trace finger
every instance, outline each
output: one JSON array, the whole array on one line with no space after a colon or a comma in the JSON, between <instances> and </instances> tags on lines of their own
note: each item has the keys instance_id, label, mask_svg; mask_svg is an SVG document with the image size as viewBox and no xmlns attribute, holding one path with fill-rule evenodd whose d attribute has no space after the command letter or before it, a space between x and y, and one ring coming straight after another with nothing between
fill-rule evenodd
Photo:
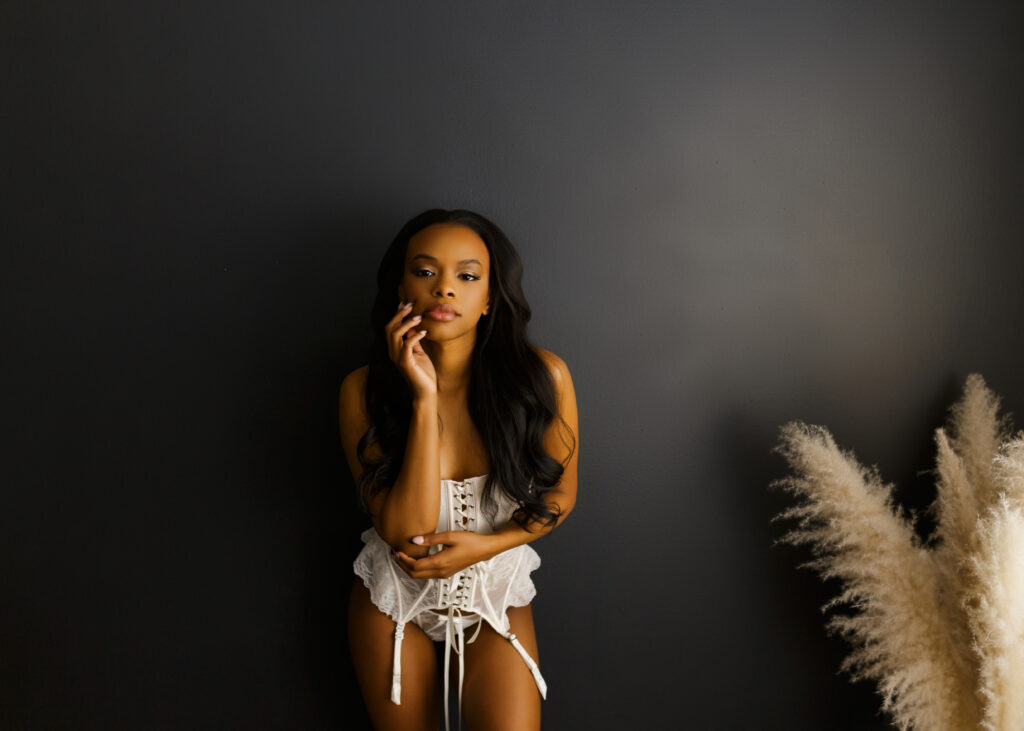
<instances>
[{"instance_id":1,"label":"finger","mask_svg":"<svg viewBox=\"0 0 1024 731\"><path fill-rule=\"evenodd\" d=\"M408 571L415 568L415 560L410 557L406 554L400 551L392 551L392 557L400 566Z\"/></svg>"},{"instance_id":2,"label":"finger","mask_svg":"<svg viewBox=\"0 0 1024 731\"><path fill-rule=\"evenodd\" d=\"M395 330L403 325L412 310L412 303L406 303L401 305L391 319L385 325L385 331L388 336L393 335Z\"/></svg>"},{"instance_id":3,"label":"finger","mask_svg":"<svg viewBox=\"0 0 1024 731\"><path fill-rule=\"evenodd\" d=\"M413 578L421 579L448 578L466 566L459 567L453 566L441 561L435 562L424 559L419 559L413 560L406 556L406 562L399 562L400 567Z\"/></svg>"},{"instance_id":4,"label":"finger","mask_svg":"<svg viewBox=\"0 0 1024 731\"><path fill-rule=\"evenodd\" d=\"M422 319L421 315L417 315L410 318L400 329L402 336L410 335L409 331L414 327L418 325ZM419 330L412 334L426 333L426 330ZM406 342L409 342L409 337L405 337Z\"/></svg>"},{"instance_id":5,"label":"finger","mask_svg":"<svg viewBox=\"0 0 1024 731\"><path fill-rule=\"evenodd\" d=\"M410 330L419 323L419 317L417 316L401 326L396 332L397 353L401 356L405 347L413 345L418 340L413 338L416 333L410 333Z\"/></svg>"},{"instance_id":6,"label":"finger","mask_svg":"<svg viewBox=\"0 0 1024 731\"><path fill-rule=\"evenodd\" d=\"M416 315L405 320L389 324L386 328L386 335L391 351L391 357L395 360L400 353L405 341L405 336L407 332L421 321L422 316Z\"/></svg>"},{"instance_id":7,"label":"finger","mask_svg":"<svg viewBox=\"0 0 1024 731\"><path fill-rule=\"evenodd\" d=\"M455 531L445 531L413 537L409 540L418 545L452 545L456 542L453 540Z\"/></svg>"},{"instance_id":8,"label":"finger","mask_svg":"<svg viewBox=\"0 0 1024 731\"><path fill-rule=\"evenodd\" d=\"M400 300L396 310L394 317L398 317L401 313L406 312L413 305L413 301L404 300Z\"/></svg>"},{"instance_id":9,"label":"finger","mask_svg":"<svg viewBox=\"0 0 1024 731\"><path fill-rule=\"evenodd\" d=\"M433 571L442 568L443 562L434 556L428 556L417 559L415 559L399 551L396 556L400 563L409 570L418 572L427 571Z\"/></svg>"},{"instance_id":10,"label":"finger","mask_svg":"<svg viewBox=\"0 0 1024 731\"><path fill-rule=\"evenodd\" d=\"M413 343L412 353L417 356L425 356L426 352L423 348L422 341L425 340L429 333L428 331L422 331L422 337L416 339Z\"/></svg>"},{"instance_id":11,"label":"finger","mask_svg":"<svg viewBox=\"0 0 1024 731\"><path fill-rule=\"evenodd\" d=\"M419 579L434 578L439 578L443 576L443 569L434 565L435 562L426 560L431 556L423 559L413 559L407 555L401 552L395 552L395 560L403 570L413 578Z\"/></svg>"},{"instance_id":12,"label":"finger","mask_svg":"<svg viewBox=\"0 0 1024 731\"><path fill-rule=\"evenodd\" d=\"M394 331L402 321L406 313L407 305L404 301L400 303L395 315L385 324L385 339L388 350L389 359L395 361L399 352L400 342L400 338L396 338Z\"/></svg>"},{"instance_id":13,"label":"finger","mask_svg":"<svg viewBox=\"0 0 1024 731\"><path fill-rule=\"evenodd\" d=\"M409 313L411 311L412 303L407 302L399 303L399 306L395 313L385 326L386 331L390 331L394 327L398 326Z\"/></svg>"},{"instance_id":14,"label":"finger","mask_svg":"<svg viewBox=\"0 0 1024 731\"><path fill-rule=\"evenodd\" d=\"M419 343L428 332L424 329L408 335L404 340L403 351L403 357L407 351L411 355L415 345Z\"/></svg>"},{"instance_id":15,"label":"finger","mask_svg":"<svg viewBox=\"0 0 1024 731\"><path fill-rule=\"evenodd\" d=\"M404 564L395 557L395 563L397 563L399 568L412 578L420 578L415 571L405 564Z\"/></svg>"},{"instance_id":16,"label":"finger","mask_svg":"<svg viewBox=\"0 0 1024 731\"><path fill-rule=\"evenodd\" d=\"M427 576L422 575L422 572L412 569L408 566L399 562L398 567L399 568L412 578L427 578Z\"/></svg>"}]
</instances>

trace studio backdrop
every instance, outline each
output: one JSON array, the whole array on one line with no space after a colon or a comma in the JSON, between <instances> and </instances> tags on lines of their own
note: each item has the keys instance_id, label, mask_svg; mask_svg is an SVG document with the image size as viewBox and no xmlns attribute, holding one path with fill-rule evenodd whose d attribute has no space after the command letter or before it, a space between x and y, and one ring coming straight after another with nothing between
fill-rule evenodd
<instances>
[{"instance_id":1,"label":"studio backdrop","mask_svg":"<svg viewBox=\"0 0 1024 731\"><path fill-rule=\"evenodd\" d=\"M971 371L981 373L1009 410L1024 417L1022 137L1024 105L1021 14L1010 3L672 2L77 2L0 3L2 306L0 374L5 392L0 494L0 729L359 729L367 726L345 642L346 603L364 517L339 444L336 395L344 375L366 363L377 264L402 222L427 207L473 208L501 225L522 254L533 342L560 355L571 369L580 408L577 508L557 531L532 544L542 557L533 607L547 693L543 724L551 729L885 729L875 689L837 673L848 646L826 633L820 607L837 589L798 567L810 553L775 543L785 528L769 522L790 500L767 486L786 471L772 451L787 420L821 423L895 484L898 502L919 509L934 497L932 436Z\"/></svg>"}]
</instances>

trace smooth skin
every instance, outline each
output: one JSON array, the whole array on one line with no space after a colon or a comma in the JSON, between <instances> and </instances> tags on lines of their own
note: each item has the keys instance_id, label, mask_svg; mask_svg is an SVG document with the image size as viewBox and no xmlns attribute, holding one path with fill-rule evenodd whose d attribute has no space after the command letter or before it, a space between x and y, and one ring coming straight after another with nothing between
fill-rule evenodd
<instances>
[{"instance_id":1,"label":"smooth skin","mask_svg":"<svg viewBox=\"0 0 1024 731\"><path fill-rule=\"evenodd\" d=\"M413 393L413 413L402 471L391 488L375 496L368 507L377 533L396 549L395 564L415 578L447 577L470 565L541 537L556 526L532 525L529 532L512 522L487 537L467 531L434 532L440 507L440 479L462 479L489 473L489 462L482 440L470 417L466 401L477 322L490 311L489 252L475 231L458 224L434 224L415 234L408 243L403 278L397 293L402 305L385 327L389 353ZM402 704L390 702L391 670L395 623L373 605L359 577L354 580L349 605L349 642L360 688L374 727L380 730L437 730L441 715L441 679L432 642L412 621L406 625L402 651ZM540 728L541 698L531 674L513 646L485 623L475 641L466 645L462 712L469 731L522 731ZM551 372L561 418L572 433L570 437L556 418L544 438L544 448L564 465L563 481L545 497L561 511L560 524L574 507L577 489L578 421L575 394L569 370L560 357L538 347L537 352ZM367 366L348 374L338 395L342 444L353 476L357 481L363 471L357 457L357 442L370 426L363 401ZM510 627L530 655L540 663L531 606L508 608ZM459 314L446 323L423 315L434 304L450 304ZM455 658L451 659L452 687L457 687ZM444 545L440 552L428 557L429 545Z\"/></svg>"}]
</instances>

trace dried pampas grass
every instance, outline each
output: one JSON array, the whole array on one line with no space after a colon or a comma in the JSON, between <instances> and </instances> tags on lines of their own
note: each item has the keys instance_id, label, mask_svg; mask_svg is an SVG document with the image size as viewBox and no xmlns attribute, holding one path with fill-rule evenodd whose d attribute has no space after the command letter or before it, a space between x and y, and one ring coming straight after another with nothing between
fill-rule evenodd
<instances>
[{"instance_id":1,"label":"dried pampas grass","mask_svg":"<svg viewBox=\"0 0 1024 731\"><path fill-rule=\"evenodd\" d=\"M923 544L876 470L863 467L850 452L839 449L826 429L795 422L783 427L779 450L795 473L773 484L796 496L799 503L774 518L797 521L781 542L810 546L816 558L808 563L823 579L838 578L843 592L823 608L849 607L850 614L832 614L827 627L849 639L854 649L840 667L854 678L876 681L884 709L900 729L986 729L990 731L1024 730L1024 434L1009 439L1009 423L998 415L998 402L979 375L969 375L962 398L952 409L949 432L937 429L937 496L931 508L937 521L931 544Z\"/></svg>"}]
</instances>

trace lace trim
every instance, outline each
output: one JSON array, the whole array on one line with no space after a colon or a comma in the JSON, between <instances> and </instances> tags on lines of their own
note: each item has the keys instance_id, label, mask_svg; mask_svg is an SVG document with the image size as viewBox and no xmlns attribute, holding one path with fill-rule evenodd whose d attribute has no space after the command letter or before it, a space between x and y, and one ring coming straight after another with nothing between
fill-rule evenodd
<instances>
[{"instance_id":1,"label":"lace trim","mask_svg":"<svg viewBox=\"0 0 1024 731\"><path fill-rule=\"evenodd\" d=\"M353 568L369 591L373 604L397 623L411 621L423 612L434 609L445 610L453 608L465 614L482 614L493 624L497 621L507 632L509 623L504 611L510 606L525 606L533 600L537 592L529 574L540 566L540 558L534 550L525 544L501 553L484 562L472 565L445 579L414 579L393 565L389 547L372 528L368 528L361 536L365 546L353 563ZM475 478L461 481L443 480L447 501L448 525L451 530L477 531L481 525L479 515L481 494ZM431 639L440 640L445 637L438 626L434 632L428 631L431 623L423 621ZM510 503L506 508L510 515L516 504Z\"/></svg>"},{"instance_id":2,"label":"lace trim","mask_svg":"<svg viewBox=\"0 0 1024 731\"><path fill-rule=\"evenodd\" d=\"M424 581L438 583L439 579L416 580L399 569L395 573L397 580L393 579L388 564L391 560L389 547L377 534L373 528L368 528L361 537L365 545L353 563L354 573L359 576L370 593L372 603L395 622L404 621L400 614L400 607L410 607L424 587ZM536 595L536 588L530 574L541 566L541 558L530 545L521 545L499 554L486 562L486 586L479 586L470 603L477 610L481 609L479 598L480 592L500 587L507 590L504 606L495 607L504 625L508 622L504 610L511 606L524 606L531 603ZM443 626L427 635L437 642L444 639ZM420 604L418 611L439 607Z\"/></svg>"}]
</instances>

